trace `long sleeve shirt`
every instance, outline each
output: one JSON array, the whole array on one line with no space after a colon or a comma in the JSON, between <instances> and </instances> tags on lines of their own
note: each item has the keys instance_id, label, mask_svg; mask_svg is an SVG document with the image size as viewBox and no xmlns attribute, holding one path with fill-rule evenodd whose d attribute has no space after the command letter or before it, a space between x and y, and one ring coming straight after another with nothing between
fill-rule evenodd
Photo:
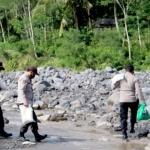
<instances>
[{"instance_id":1,"label":"long sleeve shirt","mask_svg":"<svg viewBox=\"0 0 150 150\"><path fill-rule=\"evenodd\" d=\"M115 83L116 84L111 83L111 88L112 90L115 89L120 86L120 97L119 101L122 102L135 102L137 101L136 94L136 92L140 101L145 101L141 88L139 82L138 78L136 77L131 73L130 72L126 72L123 80L121 80Z\"/></svg>"},{"instance_id":2,"label":"long sleeve shirt","mask_svg":"<svg viewBox=\"0 0 150 150\"><path fill-rule=\"evenodd\" d=\"M33 104L33 94L32 83L28 76L25 74L24 74L19 78L18 83L18 99L17 103L21 103L28 102L29 104Z\"/></svg>"}]
</instances>

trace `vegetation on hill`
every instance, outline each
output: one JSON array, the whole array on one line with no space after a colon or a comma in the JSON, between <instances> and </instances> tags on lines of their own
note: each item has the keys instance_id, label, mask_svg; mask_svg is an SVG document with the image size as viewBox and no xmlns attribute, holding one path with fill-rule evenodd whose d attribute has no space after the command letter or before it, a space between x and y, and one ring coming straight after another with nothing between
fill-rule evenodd
<instances>
[{"instance_id":1,"label":"vegetation on hill","mask_svg":"<svg viewBox=\"0 0 150 150\"><path fill-rule=\"evenodd\" d=\"M128 0L31 0L0 0L0 60L3 61L7 71L16 70L21 70L25 69L30 65L34 65L38 67L45 66L64 67L68 67L74 70L83 70L87 68L102 69L108 65L114 68L120 69L130 63L134 65L136 70L150 70L150 0L134 0L136 1ZM103 28L98 24L93 24L97 19L110 18L115 20L115 24L113 28ZM94 29L102 29L98 31Z\"/></svg>"}]
</instances>

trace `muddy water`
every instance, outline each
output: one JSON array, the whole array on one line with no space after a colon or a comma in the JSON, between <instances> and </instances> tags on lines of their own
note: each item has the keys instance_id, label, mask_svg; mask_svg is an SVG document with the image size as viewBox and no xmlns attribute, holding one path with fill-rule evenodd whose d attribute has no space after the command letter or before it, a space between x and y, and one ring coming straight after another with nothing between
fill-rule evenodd
<instances>
[{"instance_id":1,"label":"muddy water","mask_svg":"<svg viewBox=\"0 0 150 150\"><path fill-rule=\"evenodd\" d=\"M22 145L18 145L18 148L13 148L13 150L66 150L144 150L144 148L149 142L149 140L132 140L128 142L124 141L120 138L117 138L112 135L109 131L99 129L93 126L88 126L88 123L93 120L93 119L89 117L85 120L80 120L76 122L69 121L55 122L45 122L39 123L39 133L42 134L48 134L48 138L47 138L41 142L34 145L29 146L26 148L20 146ZM5 111L4 113L4 117L8 118L11 122L9 124L5 126L6 131L9 131L13 133L13 137L9 139L0 139L0 145L4 143L15 141L19 133L19 129L21 124L20 121L20 116L19 112L15 111ZM34 139L33 135L29 129L25 136L32 142L35 142ZM37 113L39 112L43 112L43 114L49 114L53 113L49 110L45 111L37 111Z\"/></svg>"}]
</instances>

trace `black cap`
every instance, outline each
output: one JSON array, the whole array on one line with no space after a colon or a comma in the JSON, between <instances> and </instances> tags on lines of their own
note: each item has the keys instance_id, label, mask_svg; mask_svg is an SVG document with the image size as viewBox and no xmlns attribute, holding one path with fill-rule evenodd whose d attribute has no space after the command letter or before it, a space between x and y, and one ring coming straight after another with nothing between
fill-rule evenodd
<instances>
[{"instance_id":1,"label":"black cap","mask_svg":"<svg viewBox=\"0 0 150 150\"><path fill-rule=\"evenodd\" d=\"M1 70L5 70L4 66L3 68L3 64L0 60L0 68Z\"/></svg>"},{"instance_id":2,"label":"black cap","mask_svg":"<svg viewBox=\"0 0 150 150\"><path fill-rule=\"evenodd\" d=\"M33 71L36 75L40 75L37 73L37 68L34 66L29 66L27 70L28 71Z\"/></svg>"}]
</instances>

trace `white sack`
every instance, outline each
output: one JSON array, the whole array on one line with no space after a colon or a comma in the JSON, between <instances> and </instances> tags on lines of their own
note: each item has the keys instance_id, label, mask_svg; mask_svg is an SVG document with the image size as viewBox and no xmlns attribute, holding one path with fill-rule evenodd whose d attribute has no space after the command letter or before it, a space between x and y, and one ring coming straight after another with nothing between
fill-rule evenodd
<instances>
[{"instance_id":1,"label":"white sack","mask_svg":"<svg viewBox=\"0 0 150 150\"><path fill-rule=\"evenodd\" d=\"M119 74L115 75L112 79L112 83L115 84L116 82L124 79L124 74Z\"/></svg>"},{"instance_id":2,"label":"white sack","mask_svg":"<svg viewBox=\"0 0 150 150\"><path fill-rule=\"evenodd\" d=\"M19 105L19 108L21 112L21 116L22 122L23 125L28 123L35 122L36 122L33 118L33 109L30 104L28 107L27 107L23 105Z\"/></svg>"}]
</instances>

